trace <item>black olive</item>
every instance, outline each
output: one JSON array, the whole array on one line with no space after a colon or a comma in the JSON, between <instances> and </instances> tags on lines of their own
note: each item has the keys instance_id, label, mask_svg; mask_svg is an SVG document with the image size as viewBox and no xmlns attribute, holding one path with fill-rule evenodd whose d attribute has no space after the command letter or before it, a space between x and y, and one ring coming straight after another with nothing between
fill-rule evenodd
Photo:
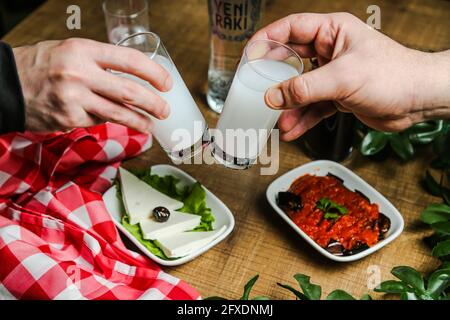
<instances>
[{"instance_id":1,"label":"black olive","mask_svg":"<svg viewBox=\"0 0 450 320\"><path fill-rule=\"evenodd\" d=\"M354 255L363 251L369 248L369 246L365 243L359 243L352 248L352 249L344 251L344 256L349 256Z\"/></svg>"},{"instance_id":2,"label":"black olive","mask_svg":"<svg viewBox=\"0 0 450 320\"><path fill-rule=\"evenodd\" d=\"M345 251L344 248L340 242L336 241L330 241L330 242L326 248L327 251L332 254L338 256L343 256Z\"/></svg>"},{"instance_id":3,"label":"black olive","mask_svg":"<svg viewBox=\"0 0 450 320\"><path fill-rule=\"evenodd\" d=\"M170 215L170 211L166 208L161 206L153 209L153 214L157 222L165 222L169 219Z\"/></svg>"},{"instance_id":4,"label":"black olive","mask_svg":"<svg viewBox=\"0 0 450 320\"><path fill-rule=\"evenodd\" d=\"M350 256L361 252L369 248L370 247L366 244L361 242L355 245L352 249L348 250L344 249L344 248L340 242L336 241L330 241L330 242L326 248L327 251L332 254L338 256Z\"/></svg>"},{"instance_id":5,"label":"black olive","mask_svg":"<svg viewBox=\"0 0 450 320\"><path fill-rule=\"evenodd\" d=\"M345 181L341 178L331 173L327 173L327 176L330 177L331 177L337 180L343 184L344 182Z\"/></svg>"},{"instance_id":6,"label":"black olive","mask_svg":"<svg viewBox=\"0 0 450 320\"><path fill-rule=\"evenodd\" d=\"M301 197L293 193L289 192L279 192L278 195L277 203L280 207L281 209L291 211L298 211L302 209L303 207L302 200L301 202Z\"/></svg>"},{"instance_id":7,"label":"black olive","mask_svg":"<svg viewBox=\"0 0 450 320\"><path fill-rule=\"evenodd\" d=\"M380 238L383 239L384 239L385 234L389 231L391 225L391 221L390 220L387 216L382 213L381 212L378 221L378 226L380 234Z\"/></svg>"},{"instance_id":8,"label":"black olive","mask_svg":"<svg viewBox=\"0 0 450 320\"><path fill-rule=\"evenodd\" d=\"M355 190L354 192L358 194L362 197L370 204L371 204L371 202L369 198L363 193L360 191L355 189Z\"/></svg>"}]
</instances>

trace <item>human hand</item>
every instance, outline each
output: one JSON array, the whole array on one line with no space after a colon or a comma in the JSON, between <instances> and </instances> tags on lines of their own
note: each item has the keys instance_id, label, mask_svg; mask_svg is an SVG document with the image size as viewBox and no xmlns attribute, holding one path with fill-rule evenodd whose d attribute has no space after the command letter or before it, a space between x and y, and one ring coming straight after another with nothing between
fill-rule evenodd
<instances>
[{"instance_id":1,"label":"human hand","mask_svg":"<svg viewBox=\"0 0 450 320\"><path fill-rule=\"evenodd\" d=\"M165 101L154 93L133 81L112 74L108 69L129 73L148 81L158 90L167 91L172 87L172 79L166 70L137 50L84 39L69 39L61 41L45 41L33 46L20 47L13 49L23 93L25 98L26 129L32 131L46 132L58 130L65 130L77 127L85 127L108 121L119 123L142 132L151 132L152 120L127 106L134 107L147 112L160 120L166 118L169 113L169 107Z\"/></svg>"},{"instance_id":2,"label":"human hand","mask_svg":"<svg viewBox=\"0 0 450 320\"><path fill-rule=\"evenodd\" d=\"M296 139L323 119L334 114L337 110L354 113L365 124L375 129L385 131L400 131L418 122L434 118L450 117L450 52L431 54L410 49L403 46L377 31L372 29L355 17L346 13L322 14L306 14L291 15L275 22L257 32L250 40L269 39L288 44L304 58L317 57L320 67L268 90L265 97L267 106L276 109L286 109L280 117L279 124L282 139L288 141Z\"/></svg>"}]
</instances>

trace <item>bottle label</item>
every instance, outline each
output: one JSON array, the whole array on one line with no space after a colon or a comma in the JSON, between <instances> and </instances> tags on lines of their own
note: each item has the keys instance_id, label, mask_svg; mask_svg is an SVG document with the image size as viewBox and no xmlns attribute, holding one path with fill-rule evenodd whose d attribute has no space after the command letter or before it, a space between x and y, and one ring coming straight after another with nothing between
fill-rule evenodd
<instances>
[{"instance_id":1,"label":"bottle label","mask_svg":"<svg viewBox=\"0 0 450 320\"><path fill-rule=\"evenodd\" d=\"M210 25L212 34L217 36L221 40L237 42L241 42L251 37L259 25L263 9L263 0L209 0L208 5L210 19Z\"/></svg>"}]
</instances>

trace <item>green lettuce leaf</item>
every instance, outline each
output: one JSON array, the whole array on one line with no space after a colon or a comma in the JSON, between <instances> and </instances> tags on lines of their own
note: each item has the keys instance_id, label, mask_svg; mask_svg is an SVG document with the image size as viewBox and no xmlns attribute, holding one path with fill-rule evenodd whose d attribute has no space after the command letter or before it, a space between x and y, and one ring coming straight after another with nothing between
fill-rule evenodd
<instances>
[{"instance_id":1,"label":"green lettuce leaf","mask_svg":"<svg viewBox=\"0 0 450 320\"><path fill-rule=\"evenodd\" d=\"M196 182L193 186L191 190L189 195L184 199L183 198L184 206L178 211L200 215L201 217L201 223L192 231L212 231L213 229L214 215L213 217L211 209L206 206L206 193L200 183Z\"/></svg>"}]
</instances>

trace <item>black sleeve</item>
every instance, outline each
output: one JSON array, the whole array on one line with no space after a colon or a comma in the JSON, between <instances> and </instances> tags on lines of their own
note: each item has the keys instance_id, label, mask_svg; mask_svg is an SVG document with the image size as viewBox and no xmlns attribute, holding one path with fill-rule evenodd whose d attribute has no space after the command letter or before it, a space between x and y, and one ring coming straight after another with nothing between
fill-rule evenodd
<instances>
[{"instance_id":1,"label":"black sleeve","mask_svg":"<svg viewBox=\"0 0 450 320\"><path fill-rule=\"evenodd\" d=\"M16 131L24 131L25 123L25 108L23 95L12 49L8 44L0 41L0 134Z\"/></svg>"}]
</instances>

